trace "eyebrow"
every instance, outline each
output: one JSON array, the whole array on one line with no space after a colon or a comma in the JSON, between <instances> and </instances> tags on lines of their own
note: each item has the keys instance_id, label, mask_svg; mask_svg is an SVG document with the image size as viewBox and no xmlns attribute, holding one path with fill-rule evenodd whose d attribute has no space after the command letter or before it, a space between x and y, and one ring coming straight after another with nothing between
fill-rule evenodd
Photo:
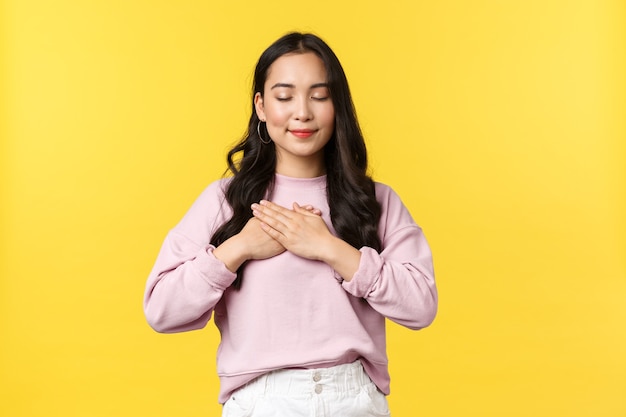
<instances>
[{"instance_id":1,"label":"eyebrow","mask_svg":"<svg viewBox=\"0 0 626 417\"><path fill-rule=\"evenodd\" d=\"M295 84L282 83L278 83L273 85L270 89L281 88L295 88ZM323 87L327 88L329 87L328 83L317 83L310 86L310 89L323 88Z\"/></svg>"}]
</instances>

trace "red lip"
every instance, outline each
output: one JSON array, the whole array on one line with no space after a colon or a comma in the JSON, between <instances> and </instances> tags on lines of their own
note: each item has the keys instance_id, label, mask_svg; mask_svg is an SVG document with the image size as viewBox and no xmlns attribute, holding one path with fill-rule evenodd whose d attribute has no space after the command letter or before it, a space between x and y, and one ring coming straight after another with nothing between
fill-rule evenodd
<instances>
[{"instance_id":1,"label":"red lip","mask_svg":"<svg viewBox=\"0 0 626 417\"><path fill-rule=\"evenodd\" d=\"M289 131L291 134L299 138L307 138L311 136L315 131L310 129L294 129Z\"/></svg>"}]
</instances>

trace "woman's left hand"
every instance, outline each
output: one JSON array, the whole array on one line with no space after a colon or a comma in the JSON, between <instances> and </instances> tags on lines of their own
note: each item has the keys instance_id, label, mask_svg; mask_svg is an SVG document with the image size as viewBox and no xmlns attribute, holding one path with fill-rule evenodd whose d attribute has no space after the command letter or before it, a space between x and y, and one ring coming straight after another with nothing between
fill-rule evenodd
<instances>
[{"instance_id":1,"label":"woman's left hand","mask_svg":"<svg viewBox=\"0 0 626 417\"><path fill-rule=\"evenodd\" d=\"M253 215L260 220L262 229L289 251L297 255L308 259L321 260L323 247L334 238L321 216L319 211L309 206L302 207L294 202L292 210L267 201L263 200L256 204L252 204Z\"/></svg>"}]
</instances>

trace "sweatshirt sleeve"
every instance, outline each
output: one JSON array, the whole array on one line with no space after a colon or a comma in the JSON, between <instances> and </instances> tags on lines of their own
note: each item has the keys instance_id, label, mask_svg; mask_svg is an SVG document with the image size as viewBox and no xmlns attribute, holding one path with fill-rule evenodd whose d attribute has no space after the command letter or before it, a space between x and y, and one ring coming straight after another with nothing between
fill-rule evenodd
<instances>
[{"instance_id":1,"label":"sweatshirt sleeve","mask_svg":"<svg viewBox=\"0 0 626 417\"><path fill-rule=\"evenodd\" d=\"M144 298L144 312L149 325L157 331L167 333L179 332L203 328L210 319L214 308L221 298L226 288L232 284L237 275L228 270L224 264L212 254L214 247L208 242L215 229L224 222L229 213L225 213L227 204L224 203L221 182L214 182L202 193L181 221L166 237L147 282Z\"/></svg>"},{"instance_id":2,"label":"sweatshirt sleeve","mask_svg":"<svg viewBox=\"0 0 626 417\"><path fill-rule=\"evenodd\" d=\"M342 281L343 288L355 297L364 298L378 312L393 321L412 329L418 329L428 326L434 319L437 311L438 297L435 282L431 250L421 229L414 221L396 193L388 187L377 183L377 195L382 208L379 230L383 249L380 253L369 247L360 248L361 260L358 270L350 281Z\"/></svg>"}]
</instances>

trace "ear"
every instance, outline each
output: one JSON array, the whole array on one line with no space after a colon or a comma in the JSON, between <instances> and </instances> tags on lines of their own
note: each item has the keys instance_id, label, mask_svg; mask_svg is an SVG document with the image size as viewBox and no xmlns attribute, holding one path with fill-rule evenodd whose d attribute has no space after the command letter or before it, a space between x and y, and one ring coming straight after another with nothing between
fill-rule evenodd
<instances>
[{"instance_id":1,"label":"ear","mask_svg":"<svg viewBox=\"0 0 626 417\"><path fill-rule=\"evenodd\" d=\"M257 92L254 97L254 102L256 113L258 117L262 122L266 121L266 115L265 117L264 107L263 96L262 98L261 93Z\"/></svg>"}]
</instances>

